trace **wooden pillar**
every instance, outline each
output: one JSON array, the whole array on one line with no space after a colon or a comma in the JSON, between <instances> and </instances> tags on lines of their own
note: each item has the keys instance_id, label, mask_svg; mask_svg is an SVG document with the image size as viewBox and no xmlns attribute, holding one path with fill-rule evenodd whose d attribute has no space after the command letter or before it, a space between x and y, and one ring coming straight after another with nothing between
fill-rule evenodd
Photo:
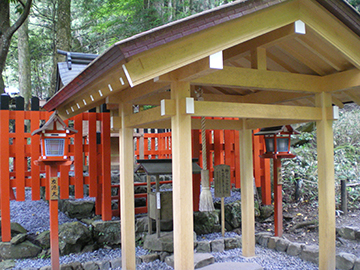
<instances>
[{"instance_id":1,"label":"wooden pillar","mask_svg":"<svg viewBox=\"0 0 360 270\"><path fill-rule=\"evenodd\" d=\"M242 248L243 256L250 257L255 255L255 229L254 206L254 191L253 172L252 137L252 131L245 128L245 123L243 122L239 133L240 155L240 166L241 194L242 238Z\"/></svg>"},{"instance_id":2,"label":"wooden pillar","mask_svg":"<svg viewBox=\"0 0 360 270\"><path fill-rule=\"evenodd\" d=\"M131 104L120 104L119 108L119 112L121 116L121 127L119 131L119 145L120 167L120 197L121 221L122 267L123 269L132 270L136 270L135 253L135 228L134 197L133 158L134 154L133 143L133 129L125 127L125 116L132 113L132 108Z\"/></svg>"},{"instance_id":3,"label":"wooden pillar","mask_svg":"<svg viewBox=\"0 0 360 270\"><path fill-rule=\"evenodd\" d=\"M280 175L281 169L281 159L277 158L273 158L273 167L274 199L274 228L275 236L280 237L282 237L283 231L283 217L282 198L282 184L281 179L278 179L282 176Z\"/></svg>"},{"instance_id":4,"label":"wooden pillar","mask_svg":"<svg viewBox=\"0 0 360 270\"><path fill-rule=\"evenodd\" d=\"M187 82L173 82L171 85L171 98L175 100L176 104L176 115L171 118L172 136L172 163L173 185L173 213L174 235L174 268L177 270L182 269L187 270L194 269L193 225L193 204L192 199L193 195L192 188L192 164L191 160L192 156L191 143L191 116L185 113L185 108L180 106L182 98L190 97L190 84Z\"/></svg>"},{"instance_id":5,"label":"wooden pillar","mask_svg":"<svg viewBox=\"0 0 360 270\"><path fill-rule=\"evenodd\" d=\"M334 160L332 120L327 120L326 108L332 106L331 94L322 92L322 93L316 95L316 106L323 108L322 109L322 120L316 122L317 130L317 143L318 165L319 212L319 269L322 270L335 269L336 264L335 259L336 254L335 237L335 193L334 170Z\"/></svg>"}]
</instances>

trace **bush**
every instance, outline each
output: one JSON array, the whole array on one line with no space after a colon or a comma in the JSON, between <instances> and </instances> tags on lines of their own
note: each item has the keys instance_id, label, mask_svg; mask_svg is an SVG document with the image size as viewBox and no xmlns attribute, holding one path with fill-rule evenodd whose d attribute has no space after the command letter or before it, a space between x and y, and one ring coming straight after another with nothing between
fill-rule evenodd
<instances>
[{"instance_id":1,"label":"bush","mask_svg":"<svg viewBox=\"0 0 360 270\"><path fill-rule=\"evenodd\" d=\"M335 121L333 125L334 139L334 163L336 187L336 200L339 201L340 193L340 180L348 180L348 183L356 183L360 181L360 107L354 104L347 104L344 108L340 110L340 116L339 120ZM292 148L292 152L297 156L293 159L283 159L283 175L284 183L283 188L285 194L291 194L287 199L294 200L293 196L296 184L301 186L300 190L303 200L317 201L318 193L317 161L316 138L316 128L311 131L303 132L297 136L298 141L303 142ZM360 195L360 188L354 187L348 188L349 196L349 202L353 204L358 202ZM296 128L301 130L303 125Z\"/></svg>"}]
</instances>

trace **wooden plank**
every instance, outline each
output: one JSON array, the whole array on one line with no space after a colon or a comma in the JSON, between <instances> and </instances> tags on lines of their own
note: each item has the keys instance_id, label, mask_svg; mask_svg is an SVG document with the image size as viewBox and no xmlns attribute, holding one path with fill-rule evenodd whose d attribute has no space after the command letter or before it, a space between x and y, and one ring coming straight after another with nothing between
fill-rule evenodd
<instances>
[{"instance_id":1,"label":"wooden plank","mask_svg":"<svg viewBox=\"0 0 360 270\"><path fill-rule=\"evenodd\" d=\"M1 220L1 236L3 242L9 242L11 239L10 213L10 196L9 157L9 110L0 110L0 164L0 175L1 179L0 184L0 198Z\"/></svg>"},{"instance_id":2,"label":"wooden plank","mask_svg":"<svg viewBox=\"0 0 360 270\"><path fill-rule=\"evenodd\" d=\"M316 93L321 91L322 78L320 76L281 72L277 71L259 70L254 69L225 66L223 70L219 70L209 75L194 80L190 83L198 85L226 87L238 87L254 89L286 91L299 92L307 93L305 92Z\"/></svg>"},{"instance_id":3,"label":"wooden plank","mask_svg":"<svg viewBox=\"0 0 360 270\"><path fill-rule=\"evenodd\" d=\"M134 201L133 154L134 156L133 143L133 130L130 128L125 128L125 116L132 113L132 106L127 104L123 104L119 106L119 111L122 121L122 127L119 132L120 158L120 196L121 204L120 202L121 210L121 238L122 246L121 250L122 254L122 268L125 269L136 270L135 255L135 230Z\"/></svg>"},{"instance_id":4,"label":"wooden plank","mask_svg":"<svg viewBox=\"0 0 360 270\"><path fill-rule=\"evenodd\" d=\"M78 131L74 136L74 161L75 183L75 197L76 199L83 198L83 182L84 184L83 177L83 136L82 138L83 122L82 124L83 119L81 114L77 114L79 115L74 116L74 129Z\"/></svg>"},{"instance_id":5,"label":"wooden plank","mask_svg":"<svg viewBox=\"0 0 360 270\"><path fill-rule=\"evenodd\" d=\"M242 225L242 250L243 256L247 257L251 257L255 255L255 229L254 206L254 196L253 173L253 168L252 145L252 134L251 130L245 129L245 123L242 128L239 132L240 156L241 191L242 199L241 207Z\"/></svg>"},{"instance_id":6,"label":"wooden plank","mask_svg":"<svg viewBox=\"0 0 360 270\"><path fill-rule=\"evenodd\" d=\"M40 136L32 136L31 139L31 182L32 200L40 200L40 166L34 165L34 161L39 159L40 153ZM31 132L39 128L40 115L40 111L32 111L31 114L30 118L31 124Z\"/></svg>"},{"instance_id":7,"label":"wooden plank","mask_svg":"<svg viewBox=\"0 0 360 270\"><path fill-rule=\"evenodd\" d=\"M192 156L191 149L191 115L181 114L180 100L190 96L190 84L185 82L175 82L171 84L171 95L176 103L176 115L172 117L172 164L173 186L173 207L174 241L174 268L187 270L194 269L193 229L193 222L189 222L193 217L193 203L191 199L193 195L192 188L192 164L191 160Z\"/></svg>"},{"instance_id":8,"label":"wooden plank","mask_svg":"<svg viewBox=\"0 0 360 270\"><path fill-rule=\"evenodd\" d=\"M101 113L101 139L102 157L101 161L102 165L102 220L105 221L111 220L112 216L111 207L111 156L110 133L110 113Z\"/></svg>"},{"instance_id":9,"label":"wooden plank","mask_svg":"<svg viewBox=\"0 0 360 270\"><path fill-rule=\"evenodd\" d=\"M333 134L332 121L327 119L326 114L326 108L332 106L331 95L327 93L321 93L316 96L316 105L320 107L323 115L322 120L316 122L317 132L318 173L319 197L318 201L319 205L319 269L335 269L336 265L335 259L336 255L335 234L335 188L334 165Z\"/></svg>"},{"instance_id":10,"label":"wooden plank","mask_svg":"<svg viewBox=\"0 0 360 270\"><path fill-rule=\"evenodd\" d=\"M313 107L297 106L276 105L258 104L245 104L231 103L215 102L199 101L195 101L195 112L192 116L220 117L228 117L249 118L272 119L297 119L306 121L308 120L312 121L319 120L321 116L321 109Z\"/></svg>"},{"instance_id":11,"label":"wooden plank","mask_svg":"<svg viewBox=\"0 0 360 270\"><path fill-rule=\"evenodd\" d=\"M98 183L97 159L97 147L96 120L96 113L94 112L90 112L92 113L88 113L88 140L89 150L88 154L89 170L89 177L90 181L89 186L89 196L92 197L96 197L97 193Z\"/></svg>"}]
</instances>

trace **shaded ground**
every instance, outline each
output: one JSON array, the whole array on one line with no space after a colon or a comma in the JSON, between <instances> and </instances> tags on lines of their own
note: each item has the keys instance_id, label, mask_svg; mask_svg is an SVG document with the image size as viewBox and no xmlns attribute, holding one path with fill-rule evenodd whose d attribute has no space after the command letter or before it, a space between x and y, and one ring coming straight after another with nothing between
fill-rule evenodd
<instances>
[{"instance_id":1,"label":"shaded ground","mask_svg":"<svg viewBox=\"0 0 360 270\"><path fill-rule=\"evenodd\" d=\"M291 203L285 204L283 210L284 222L283 226L284 230L283 237L284 237L291 241L310 245L314 244L319 245L318 210L316 203L301 202L299 203ZM360 211L358 207L349 210L348 215L343 215L340 211L336 211L336 227L351 226L356 227L360 227ZM341 238L337 236L336 239L336 253L343 252L351 253L360 258L360 241ZM263 222L256 222L256 231L268 231L274 233L274 225L273 216L272 216Z\"/></svg>"}]
</instances>

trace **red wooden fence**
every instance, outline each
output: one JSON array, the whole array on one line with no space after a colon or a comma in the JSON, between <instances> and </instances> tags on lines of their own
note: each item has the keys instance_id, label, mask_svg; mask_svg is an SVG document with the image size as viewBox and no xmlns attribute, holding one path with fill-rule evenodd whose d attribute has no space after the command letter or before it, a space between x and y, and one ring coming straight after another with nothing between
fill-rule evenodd
<instances>
[{"instance_id":1,"label":"red wooden fence","mask_svg":"<svg viewBox=\"0 0 360 270\"><path fill-rule=\"evenodd\" d=\"M40 187L48 186L49 179L41 177L45 172L45 168L33 165L33 161L38 159L40 154L40 147L39 136L31 136L31 132L40 127L40 123L46 122L52 113L40 111L13 111L4 108L0 113L0 193L1 227L2 241L6 242L11 240L10 217L10 199L25 201L25 188L31 188L32 194L32 200L40 200ZM110 155L110 113L99 113L91 112L78 115L65 122L72 121L75 129L79 131L73 138L73 143L69 145L70 156L74 163L71 169L67 166L59 166L60 176L59 180L60 194L60 199L69 199L69 185L75 185L75 198L84 198L83 184L89 185L89 192L91 197L96 197L96 214L101 214L104 221L112 219L111 204ZM101 142L97 144L97 127L100 127ZM89 165L88 175L84 175L84 165ZM14 123L15 129L9 130L9 122ZM49 189L46 188L46 198L49 198ZM69 170L74 171L69 176ZM15 197L13 190L17 191Z\"/></svg>"}]
</instances>

